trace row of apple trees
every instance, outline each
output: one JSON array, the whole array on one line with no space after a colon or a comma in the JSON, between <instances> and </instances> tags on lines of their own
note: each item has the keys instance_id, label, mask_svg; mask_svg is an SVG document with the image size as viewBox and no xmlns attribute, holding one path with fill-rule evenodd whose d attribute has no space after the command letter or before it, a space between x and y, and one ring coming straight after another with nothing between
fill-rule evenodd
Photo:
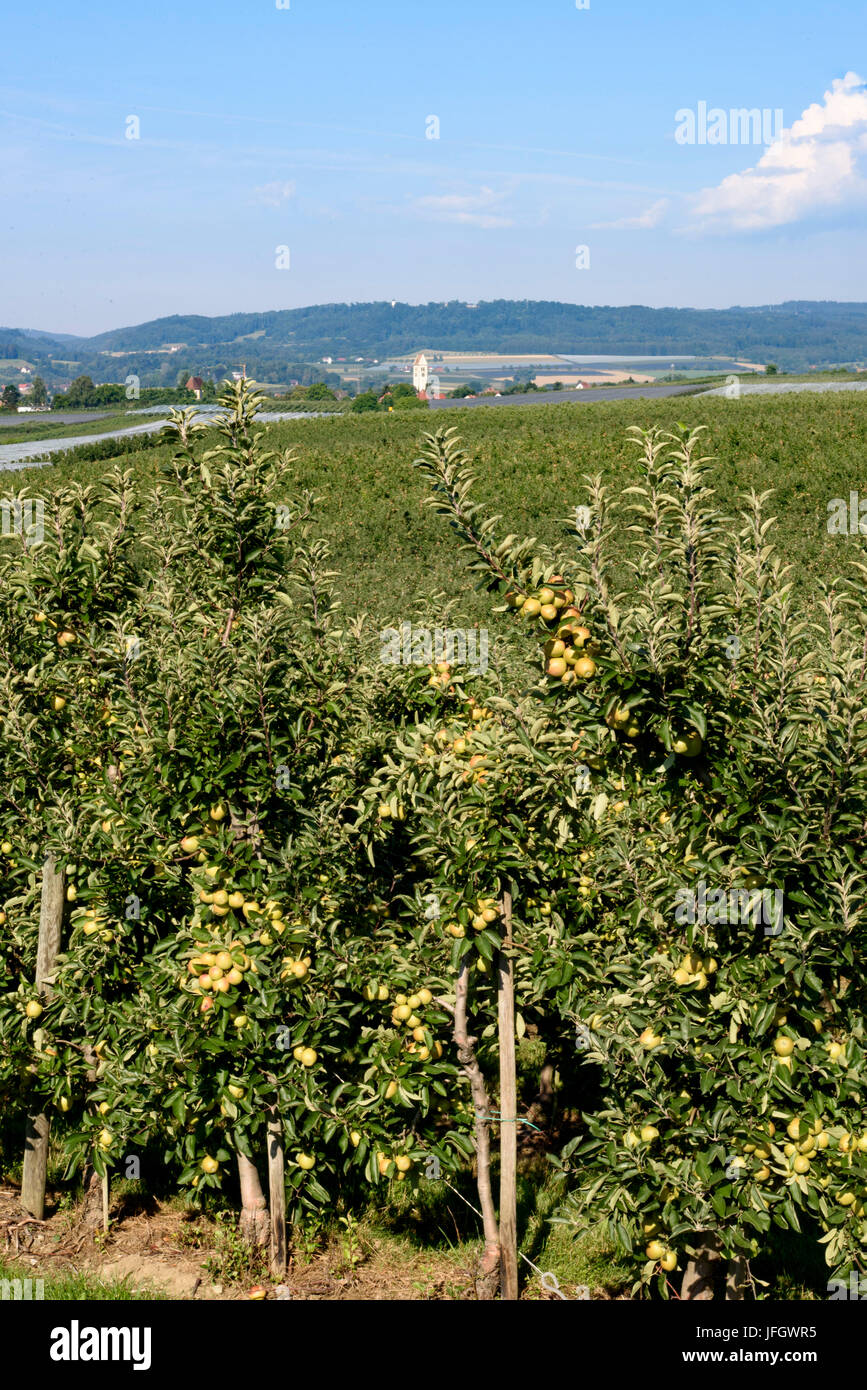
<instances>
[{"instance_id":1,"label":"row of apple trees","mask_svg":"<svg viewBox=\"0 0 867 1390\"><path fill-rule=\"evenodd\" d=\"M360 807L397 729L433 701L427 668L396 669L373 659L360 626L341 627L310 496L285 493L292 457L270 453L254 420L260 398L245 382L224 397L216 444L183 414L173 424L174 458L147 493L126 473L86 489L71 483L52 498L41 544L26 536L2 551L0 646L3 726L0 789L0 1078L6 1159L19 1157L23 1116L46 1111L72 1172L92 1169L148 1178L167 1170L191 1193L234 1184L237 1161L249 1229L256 1234L266 1127L276 1117L283 1127L291 1216L386 1179L411 1180L432 1155L451 1167L473 1150L455 1100L447 1014L433 1000L447 983L431 954L415 948L428 929L411 862L399 845L372 863ZM64 873L66 902L60 959L44 995L34 984L40 879L47 854ZM406 925L394 912L398 900L416 901Z\"/></svg>"},{"instance_id":2,"label":"row of apple trees","mask_svg":"<svg viewBox=\"0 0 867 1390\"><path fill-rule=\"evenodd\" d=\"M867 1130L863 955L865 929L863 847L867 812L865 567L856 551L840 556L840 578L802 598L776 545L768 496L745 495L738 517L720 515L698 431L633 432L642 481L614 498L593 478L571 522L575 543L556 552L499 533L500 522L473 499L473 474L453 429L429 436L419 464L431 484L431 503L460 535L471 567L524 626L533 675L521 672L467 729L442 718L420 725L388 760L381 784L405 809L417 856L454 922L450 968L475 965L485 1048L495 1051L495 1007L487 974L499 927L479 921L477 900L513 892L519 1010L540 1029L565 1081L580 1077L585 1123L559 1160L570 1187L563 1218L581 1227L603 1219L612 1238L636 1260L639 1281L656 1280L665 1295L677 1269L688 1297L710 1289L717 1268L727 1272L730 1298L755 1288L748 1261L771 1245L775 1227L823 1241L828 1265L838 1272L861 1266L867 1241Z\"/></svg>"}]
</instances>

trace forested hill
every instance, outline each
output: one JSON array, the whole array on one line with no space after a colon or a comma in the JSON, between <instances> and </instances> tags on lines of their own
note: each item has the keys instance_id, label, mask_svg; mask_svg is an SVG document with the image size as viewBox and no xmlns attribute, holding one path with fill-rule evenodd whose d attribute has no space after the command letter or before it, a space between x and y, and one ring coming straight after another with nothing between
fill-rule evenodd
<instances>
[{"instance_id":1,"label":"forested hill","mask_svg":"<svg viewBox=\"0 0 867 1390\"><path fill-rule=\"evenodd\" d=\"M0 353L5 341L32 358L53 356L106 366L113 360L99 354L115 351L138 352L180 343L190 349L231 349L229 356L248 359L284 357L297 361L325 356L379 358L406 353L419 347L511 353L585 353L718 355L760 361L773 360L788 368L867 361L867 303L793 301L778 305L710 310L665 308L588 306L551 301L494 300L471 307L459 302L413 305L389 302L321 305L260 313L239 313L215 317L175 315L81 339L0 328Z\"/></svg>"},{"instance_id":2,"label":"forested hill","mask_svg":"<svg viewBox=\"0 0 867 1390\"><path fill-rule=\"evenodd\" d=\"M255 333L251 347L289 346L295 356L385 356L408 352L423 344L442 349L502 352L606 352L628 354L684 353L744 356L762 360L786 350L799 354L804 361L837 362L867 357L867 303L795 302L774 306L720 310L654 309L642 306L594 307L550 301L495 300L471 308L457 302L416 306L398 303L335 304L257 314L243 313L213 318L175 316L104 334L88 342L93 349L131 350L161 346L166 342L212 345L228 343Z\"/></svg>"}]
</instances>

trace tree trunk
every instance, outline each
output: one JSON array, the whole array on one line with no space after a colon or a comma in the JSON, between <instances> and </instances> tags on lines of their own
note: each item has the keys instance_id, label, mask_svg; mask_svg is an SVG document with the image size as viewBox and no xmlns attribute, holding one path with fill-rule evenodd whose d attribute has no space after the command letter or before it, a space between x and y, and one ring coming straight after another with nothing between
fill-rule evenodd
<instances>
[{"instance_id":1,"label":"tree trunk","mask_svg":"<svg viewBox=\"0 0 867 1390\"><path fill-rule=\"evenodd\" d=\"M749 1265L747 1260L741 1256L729 1261L727 1269L726 1286L726 1300L743 1300L750 1285Z\"/></svg>"},{"instance_id":2,"label":"tree trunk","mask_svg":"<svg viewBox=\"0 0 867 1390\"><path fill-rule=\"evenodd\" d=\"M53 977L60 948L64 898L64 875L56 869L56 860L49 855L43 865L35 988L47 1000L51 995L51 988L46 982ZM25 1146L22 1175L21 1203L24 1209L38 1220L43 1220L44 1214L49 1136L49 1120L46 1114L38 1114L27 1118Z\"/></svg>"},{"instance_id":3,"label":"tree trunk","mask_svg":"<svg viewBox=\"0 0 867 1390\"><path fill-rule=\"evenodd\" d=\"M554 1101L554 1081L555 1069L552 1063L546 1062L540 1070L539 1075L538 1092L527 1112L527 1116L531 1121L543 1126L549 1122Z\"/></svg>"},{"instance_id":4,"label":"tree trunk","mask_svg":"<svg viewBox=\"0 0 867 1390\"><path fill-rule=\"evenodd\" d=\"M253 1161L239 1151L237 1157L241 1196L241 1209L239 1227L242 1238L251 1245L259 1247L267 1244L269 1240L269 1220L266 1201L256 1166Z\"/></svg>"},{"instance_id":5,"label":"tree trunk","mask_svg":"<svg viewBox=\"0 0 867 1390\"><path fill-rule=\"evenodd\" d=\"M681 1296L682 1300L701 1301L713 1300L714 1295L714 1280L720 1257L715 1237L710 1233L699 1233L699 1245L695 1257L688 1262L681 1284Z\"/></svg>"},{"instance_id":6,"label":"tree trunk","mask_svg":"<svg viewBox=\"0 0 867 1390\"><path fill-rule=\"evenodd\" d=\"M498 1226L491 1188L490 1157L489 1105L483 1076L474 1051L475 1039L468 1036L468 996L469 968L465 958L461 966L456 985L456 997L454 1017L454 1036L459 1060L470 1083L474 1112L474 1121L477 1164L477 1187L482 1215L485 1246L476 1279L477 1298L483 1302L493 1300L499 1287L500 1271L500 1250Z\"/></svg>"},{"instance_id":7,"label":"tree trunk","mask_svg":"<svg viewBox=\"0 0 867 1390\"><path fill-rule=\"evenodd\" d=\"M271 1240L270 1269L273 1277L281 1278L286 1274L287 1259L285 1171L282 1119L277 1115L268 1122L268 1163L271 1222Z\"/></svg>"},{"instance_id":8,"label":"tree trunk","mask_svg":"<svg viewBox=\"0 0 867 1390\"><path fill-rule=\"evenodd\" d=\"M88 1166L85 1170L83 1177L83 1198L80 1219L82 1224L94 1232L103 1224L104 1215L103 1210L103 1184L99 1176L92 1167Z\"/></svg>"},{"instance_id":9,"label":"tree trunk","mask_svg":"<svg viewBox=\"0 0 867 1390\"><path fill-rule=\"evenodd\" d=\"M103 1230L107 1236L109 1232L110 1200L110 1177L107 1169L101 1180L102 1218Z\"/></svg>"},{"instance_id":10,"label":"tree trunk","mask_svg":"<svg viewBox=\"0 0 867 1390\"><path fill-rule=\"evenodd\" d=\"M512 944L511 895L504 892L502 905L504 930L503 949L498 953L498 1019L500 1066L500 1153L501 1159L499 1236L501 1255L501 1277L502 1299L510 1301L518 1300L517 1211L517 1099L513 962L508 952Z\"/></svg>"}]
</instances>

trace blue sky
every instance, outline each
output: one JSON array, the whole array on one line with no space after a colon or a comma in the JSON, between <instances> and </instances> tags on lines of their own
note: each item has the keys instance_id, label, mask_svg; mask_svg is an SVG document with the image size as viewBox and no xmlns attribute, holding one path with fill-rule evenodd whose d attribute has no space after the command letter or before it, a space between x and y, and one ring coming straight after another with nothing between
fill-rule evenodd
<instances>
[{"instance_id":1,"label":"blue sky","mask_svg":"<svg viewBox=\"0 0 867 1390\"><path fill-rule=\"evenodd\" d=\"M0 130L5 194L0 230L0 324L87 334L172 313L212 314L340 301L520 298L709 307L803 299L867 299L864 245L867 175L867 10L863 0L757 0L709 9L690 0L593 0L582 10L571 0L440 0L432 6L393 0L292 0L284 10L273 0L63 4L51 0L4 14ZM783 133L768 144L735 143L728 111L751 107L783 114ZM725 112L727 143L679 143L677 111L698 111L700 101ZM576 267L576 247L589 247L589 266Z\"/></svg>"}]
</instances>

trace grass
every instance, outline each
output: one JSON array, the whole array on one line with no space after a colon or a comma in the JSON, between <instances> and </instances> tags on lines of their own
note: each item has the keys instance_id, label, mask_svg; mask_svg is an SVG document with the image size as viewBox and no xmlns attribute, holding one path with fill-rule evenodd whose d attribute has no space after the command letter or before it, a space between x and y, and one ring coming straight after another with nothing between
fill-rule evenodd
<instances>
[{"instance_id":1,"label":"grass","mask_svg":"<svg viewBox=\"0 0 867 1390\"><path fill-rule=\"evenodd\" d=\"M44 1280L44 1301L163 1301L164 1295L152 1292L146 1294L131 1290L126 1281L105 1281L78 1271L62 1271L55 1275L41 1276ZM29 1279L33 1280L37 1277L32 1267L8 1262L0 1257L0 1282ZM35 1298L36 1287L34 1282L33 1293Z\"/></svg>"},{"instance_id":2,"label":"grass","mask_svg":"<svg viewBox=\"0 0 867 1390\"><path fill-rule=\"evenodd\" d=\"M498 533L516 532L569 544L566 520L584 499L584 476L599 472L616 491L639 479L635 449L626 438L627 426L708 425L707 452L715 457L714 482L722 510L736 510L740 491L774 489L773 512L779 519L777 537L801 586L838 571L860 549L857 538L827 535L828 502L859 486L867 444L867 398L859 393L725 399L688 396L670 399L449 411L447 415L414 412L288 421L266 426L268 443L276 449L294 448L298 456L284 494L310 487L319 499L319 527L332 548L335 590L347 614L367 613L371 632L425 615L454 626L486 623L493 638L515 626L491 615L489 597L479 593L458 556L456 541L425 504L426 490L413 464L424 431L456 426L476 466L479 498L504 517ZM113 464L106 459L65 461L62 457L40 469L4 473L3 494L25 488L44 498L69 477L88 483L105 476ZM157 479L160 460L170 456L170 446L156 443L140 452L117 458L146 484ZM285 500L277 489L274 504Z\"/></svg>"}]
</instances>

